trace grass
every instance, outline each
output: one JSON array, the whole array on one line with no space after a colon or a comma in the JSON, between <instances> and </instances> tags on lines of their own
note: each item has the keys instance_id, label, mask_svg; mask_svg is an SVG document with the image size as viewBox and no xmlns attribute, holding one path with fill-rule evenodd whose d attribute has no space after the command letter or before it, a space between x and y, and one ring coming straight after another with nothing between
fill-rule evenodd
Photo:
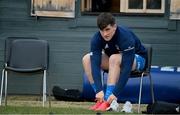
<instances>
[{"instance_id":1,"label":"grass","mask_svg":"<svg viewBox=\"0 0 180 115\"><path fill-rule=\"evenodd\" d=\"M81 108L66 107L62 107L58 108L58 107L49 108L45 107L47 108L37 107L24 107L20 106L22 107L17 106L19 107L13 106L8 106L6 107L1 107L0 110L1 111L0 114L95 114L95 112L91 111Z\"/></svg>"},{"instance_id":2,"label":"grass","mask_svg":"<svg viewBox=\"0 0 180 115\"><path fill-rule=\"evenodd\" d=\"M95 103L93 102L86 102L88 101L82 102L72 102L62 101L58 101L52 98L51 105L50 109L49 106L48 102L45 103L45 107L42 107L42 103L39 99L39 97L35 96L9 96L8 99L8 105L6 106L0 106L0 114L96 114L98 113L87 109ZM108 111L110 112L100 112L103 114L124 114L121 112L112 112ZM133 104L133 114L137 113L137 105L135 104ZM143 105L142 107L142 111L144 111L146 107L146 105ZM120 110L122 109L123 103L121 103L120 106Z\"/></svg>"}]
</instances>

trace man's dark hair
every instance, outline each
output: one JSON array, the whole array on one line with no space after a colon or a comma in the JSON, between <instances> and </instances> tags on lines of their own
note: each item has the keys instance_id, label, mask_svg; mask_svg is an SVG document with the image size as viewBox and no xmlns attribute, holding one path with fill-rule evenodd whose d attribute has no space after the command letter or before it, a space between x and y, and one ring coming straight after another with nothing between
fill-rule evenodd
<instances>
[{"instance_id":1,"label":"man's dark hair","mask_svg":"<svg viewBox=\"0 0 180 115\"><path fill-rule=\"evenodd\" d=\"M101 13L97 18L97 25L100 30L102 30L108 26L110 23L110 25L114 25L115 24L115 20L114 16L110 13Z\"/></svg>"}]
</instances>

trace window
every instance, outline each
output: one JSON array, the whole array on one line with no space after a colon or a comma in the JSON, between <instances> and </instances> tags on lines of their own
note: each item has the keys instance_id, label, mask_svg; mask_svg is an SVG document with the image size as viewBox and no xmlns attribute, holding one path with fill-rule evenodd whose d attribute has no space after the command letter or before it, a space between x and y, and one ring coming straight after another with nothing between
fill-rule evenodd
<instances>
[{"instance_id":1,"label":"window","mask_svg":"<svg viewBox=\"0 0 180 115\"><path fill-rule=\"evenodd\" d=\"M170 11L170 19L176 20L180 20L180 0L171 0Z\"/></svg>"},{"instance_id":2,"label":"window","mask_svg":"<svg viewBox=\"0 0 180 115\"><path fill-rule=\"evenodd\" d=\"M31 0L31 16L40 16L55 17L59 17L74 18L75 16L75 0Z\"/></svg>"},{"instance_id":3,"label":"window","mask_svg":"<svg viewBox=\"0 0 180 115\"><path fill-rule=\"evenodd\" d=\"M164 13L165 5L165 0L81 0L81 11L84 12L105 12L122 13Z\"/></svg>"},{"instance_id":4,"label":"window","mask_svg":"<svg viewBox=\"0 0 180 115\"><path fill-rule=\"evenodd\" d=\"M120 12L120 0L81 0L81 11L84 12Z\"/></svg>"},{"instance_id":5,"label":"window","mask_svg":"<svg viewBox=\"0 0 180 115\"><path fill-rule=\"evenodd\" d=\"M166 0L121 0L121 12L132 13L164 13L165 1Z\"/></svg>"}]
</instances>

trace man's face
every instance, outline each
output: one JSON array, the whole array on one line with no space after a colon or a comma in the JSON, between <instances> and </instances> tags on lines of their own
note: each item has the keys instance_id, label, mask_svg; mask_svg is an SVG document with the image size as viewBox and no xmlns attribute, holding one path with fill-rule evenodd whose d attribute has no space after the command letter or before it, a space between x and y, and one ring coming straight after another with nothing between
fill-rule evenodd
<instances>
[{"instance_id":1,"label":"man's face","mask_svg":"<svg viewBox=\"0 0 180 115\"><path fill-rule=\"evenodd\" d=\"M109 24L107 27L102 30L100 30L101 35L105 41L110 41L114 35L117 27L116 24L112 25Z\"/></svg>"}]
</instances>

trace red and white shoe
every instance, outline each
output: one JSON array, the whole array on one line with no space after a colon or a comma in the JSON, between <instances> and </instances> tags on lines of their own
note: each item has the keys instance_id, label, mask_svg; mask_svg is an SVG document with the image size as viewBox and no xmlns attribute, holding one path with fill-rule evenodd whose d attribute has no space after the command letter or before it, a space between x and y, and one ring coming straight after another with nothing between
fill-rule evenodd
<instances>
[{"instance_id":1,"label":"red and white shoe","mask_svg":"<svg viewBox=\"0 0 180 115\"><path fill-rule=\"evenodd\" d=\"M95 110L98 111L107 111L107 110L110 106L110 104L106 101L105 101Z\"/></svg>"},{"instance_id":2,"label":"red and white shoe","mask_svg":"<svg viewBox=\"0 0 180 115\"><path fill-rule=\"evenodd\" d=\"M104 102L102 101L97 101L95 105L94 105L89 108L90 110L94 110L94 111Z\"/></svg>"}]
</instances>

